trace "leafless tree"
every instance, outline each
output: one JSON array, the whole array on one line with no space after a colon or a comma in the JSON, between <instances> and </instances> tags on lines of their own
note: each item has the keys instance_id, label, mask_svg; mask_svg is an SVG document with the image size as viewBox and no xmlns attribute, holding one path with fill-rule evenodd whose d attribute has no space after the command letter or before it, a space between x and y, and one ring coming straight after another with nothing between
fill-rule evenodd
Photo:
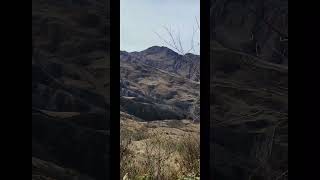
<instances>
[{"instance_id":1,"label":"leafless tree","mask_svg":"<svg viewBox=\"0 0 320 180\"><path fill-rule=\"evenodd\" d=\"M178 67L183 63L187 62L191 64L189 68L188 77L190 80L199 81L200 79L200 63L194 63L193 59L192 59L188 56L186 56L188 53L195 52L195 48L196 46L200 46L200 42L196 41L195 40L195 35L200 32L200 24L196 16L195 19L195 28L193 28L190 45L190 47L186 49L187 48L183 47L181 38L181 34L179 30L175 32L171 27L163 26L163 28L166 34L165 36L159 34L160 33L156 32L155 33L162 42L170 48L171 48L180 54L181 54L181 58L177 59L177 60L174 65L174 70ZM189 109L189 113L191 117L194 122L200 120L200 96L198 96L195 100L192 105ZM169 38L165 38L166 35Z\"/></svg>"},{"instance_id":2,"label":"leafless tree","mask_svg":"<svg viewBox=\"0 0 320 180\"><path fill-rule=\"evenodd\" d=\"M165 26L163 26L164 31L166 35L162 35L157 32L155 32L155 33L162 42L167 46L175 51L181 55L181 58L177 59L177 60L174 65L174 69L175 69L185 62L191 63L191 65L189 69L189 73L188 77L189 79L198 81L200 77L200 68L199 63L194 63L192 59L190 57L186 56L188 53L195 53L195 48L200 46L200 42L199 41L195 41L195 37L196 33L200 33L200 25L198 20L196 16L195 21L195 26L193 29L190 43L190 47L187 48L182 45L183 44L182 42L180 30L174 31L171 27Z\"/></svg>"}]
</instances>

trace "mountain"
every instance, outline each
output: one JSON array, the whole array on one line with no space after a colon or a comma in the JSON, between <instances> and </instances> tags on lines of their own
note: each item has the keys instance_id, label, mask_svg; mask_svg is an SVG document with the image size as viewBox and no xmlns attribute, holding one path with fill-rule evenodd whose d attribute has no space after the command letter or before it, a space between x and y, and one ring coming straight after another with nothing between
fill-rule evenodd
<instances>
[{"instance_id":1,"label":"mountain","mask_svg":"<svg viewBox=\"0 0 320 180\"><path fill-rule=\"evenodd\" d=\"M210 139L211 173L212 179L227 180L235 179L240 180L271 180L275 179L282 180L288 180L288 20L288 0L248 0L244 1L230 0L216 0L211 2L211 20L210 81L210 114Z\"/></svg>"},{"instance_id":2,"label":"mountain","mask_svg":"<svg viewBox=\"0 0 320 180\"><path fill-rule=\"evenodd\" d=\"M109 139L109 109L110 105L109 56L109 18L108 1L98 0L72 0L68 1L32 0L32 7L32 179L99 179L103 180L107 178L109 166L109 151L108 147Z\"/></svg>"},{"instance_id":3,"label":"mountain","mask_svg":"<svg viewBox=\"0 0 320 180\"><path fill-rule=\"evenodd\" d=\"M286 180L288 173L288 20L288 0L211 0L211 36L210 109L210 146L211 170L213 179L226 180L236 179L241 180L268 180L273 179ZM95 0L32 0L32 7L32 180L45 179L107 179L109 166L109 131L110 83L109 79L110 65L110 30L109 1ZM167 48L155 46L140 52L121 52L120 58L121 70L121 117L127 116L135 121L152 122L146 125L151 130L157 124L168 126L169 121L185 127L184 119L193 119L199 108L199 56L190 54L180 55ZM172 126L164 132L174 136L182 130ZM138 135L135 139L142 139Z\"/></svg>"},{"instance_id":4,"label":"mountain","mask_svg":"<svg viewBox=\"0 0 320 180\"><path fill-rule=\"evenodd\" d=\"M200 60L200 56L189 54L183 56L165 47L154 46L143 51L130 53L122 51L120 54L120 66L121 78L120 82L121 86L120 99L121 110L142 119L147 121L171 119L183 119L191 117L190 110L193 106L199 107L199 102L198 104L200 84L197 78L193 79L189 73L191 69L199 68Z\"/></svg>"},{"instance_id":5,"label":"mountain","mask_svg":"<svg viewBox=\"0 0 320 180\"><path fill-rule=\"evenodd\" d=\"M156 68L185 77L192 80L199 81L200 79L200 56L189 53L190 54L181 55L166 47L153 46L143 51L139 52L135 52L129 53L121 50L120 56L120 60L130 62L135 62L137 61Z\"/></svg>"},{"instance_id":6,"label":"mountain","mask_svg":"<svg viewBox=\"0 0 320 180\"><path fill-rule=\"evenodd\" d=\"M198 179L200 175L200 119L199 115L200 105L200 89L199 74L200 56L191 54L181 55L165 47L154 46L140 52L126 52L122 51L120 54L120 161L120 175L122 179Z\"/></svg>"}]
</instances>

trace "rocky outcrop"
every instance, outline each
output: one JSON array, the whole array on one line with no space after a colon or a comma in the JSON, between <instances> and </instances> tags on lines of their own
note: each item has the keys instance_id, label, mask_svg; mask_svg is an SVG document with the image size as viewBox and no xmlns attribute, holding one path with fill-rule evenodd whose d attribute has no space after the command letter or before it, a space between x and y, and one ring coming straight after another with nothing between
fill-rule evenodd
<instances>
[{"instance_id":1,"label":"rocky outcrop","mask_svg":"<svg viewBox=\"0 0 320 180\"><path fill-rule=\"evenodd\" d=\"M159 47L155 46L141 52L134 52L130 53L126 52L121 52L120 59L120 70L121 74L120 87L120 107L122 111L146 121L162 120L175 119L175 120L188 119L192 118L192 114L190 110L193 106L200 106L197 103L199 96L200 83L196 80L189 79L187 74L188 70L187 66L195 67L186 60L184 62L186 66L180 66L177 71L173 69L175 65L175 60L178 58L184 57L165 47ZM199 65L200 61L199 56L191 54L186 54L191 59L193 59L194 63Z\"/></svg>"},{"instance_id":2,"label":"rocky outcrop","mask_svg":"<svg viewBox=\"0 0 320 180\"><path fill-rule=\"evenodd\" d=\"M172 50L166 47L153 46L143 51L139 52L133 52L129 53L124 51L121 52L120 57L121 60L129 62L139 62L153 67L159 69L172 73L185 77L192 80L199 81L200 77L199 70L200 72L200 56L189 53L184 55L179 54Z\"/></svg>"}]
</instances>

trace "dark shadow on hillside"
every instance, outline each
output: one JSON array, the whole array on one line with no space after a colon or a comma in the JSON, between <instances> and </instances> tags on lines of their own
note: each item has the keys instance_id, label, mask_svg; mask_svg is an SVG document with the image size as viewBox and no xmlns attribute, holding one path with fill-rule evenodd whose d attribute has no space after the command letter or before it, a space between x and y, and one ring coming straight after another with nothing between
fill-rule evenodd
<instances>
[{"instance_id":1,"label":"dark shadow on hillside","mask_svg":"<svg viewBox=\"0 0 320 180\"><path fill-rule=\"evenodd\" d=\"M211 146L211 179L228 180L283 180L288 179L288 0L254 0L246 1L224 0L211 0L211 72L210 76L211 82L210 94L211 114L210 126L211 132L210 142Z\"/></svg>"},{"instance_id":2,"label":"dark shadow on hillside","mask_svg":"<svg viewBox=\"0 0 320 180\"><path fill-rule=\"evenodd\" d=\"M109 178L109 131L110 87L109 78L110 74L109 57L110 53L109 46L110 19L109 14L109 1L97 0L76 0L64 1L42 0L32 0L32 7L32 179L91 179L104 180Z\"/></svg>"}]
</instances>

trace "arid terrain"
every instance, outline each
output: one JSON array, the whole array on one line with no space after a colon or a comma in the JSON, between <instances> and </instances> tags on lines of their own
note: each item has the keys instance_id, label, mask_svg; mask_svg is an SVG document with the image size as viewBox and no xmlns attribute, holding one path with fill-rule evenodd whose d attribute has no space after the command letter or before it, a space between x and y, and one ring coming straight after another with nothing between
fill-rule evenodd
<instances>
[{"instance_id":1,"label":"arid terrain","mask_svg":"<svg viewBox=\"0 0 320 180\"><path fill-rule=\"evenodd\" d=\"M201 73L210 77L210 114L210 147L211 179L224 180L288 180L288 0L211 0L210 30L211 34L210 61L211 69L210 74ZM110 30L109 1L95 0L32 0L32 180L75 180L104 180L109 178L110 96L109 63L110 47L109 37ZM121 176L131 179L177 179L186 178L197 179L199 175L199 100L200 76L193 76L199 69L199 56L191 54L180 55L167 48L155 46L141 52L121 52L120 106L121 140Z\"/></svg>"},{"instance_id":2,"label":"arid terrain","mask_svg":"<svg viewBox=\"0 0 320 180\"><path fill-rule=\"evenodd\" d=\"M199 116L199 96L200 84L197 78L192 79L189 73L199 66L199 56L190 54L185 57L165 47L154 46L141 52L121 52L121 101L120 105L121 129L121 177L126 177L132 179L164 179L173 180L185 178L196 179L199 177L200 169L200 119L194 118Z\"/></svg>"}]
</instances>

